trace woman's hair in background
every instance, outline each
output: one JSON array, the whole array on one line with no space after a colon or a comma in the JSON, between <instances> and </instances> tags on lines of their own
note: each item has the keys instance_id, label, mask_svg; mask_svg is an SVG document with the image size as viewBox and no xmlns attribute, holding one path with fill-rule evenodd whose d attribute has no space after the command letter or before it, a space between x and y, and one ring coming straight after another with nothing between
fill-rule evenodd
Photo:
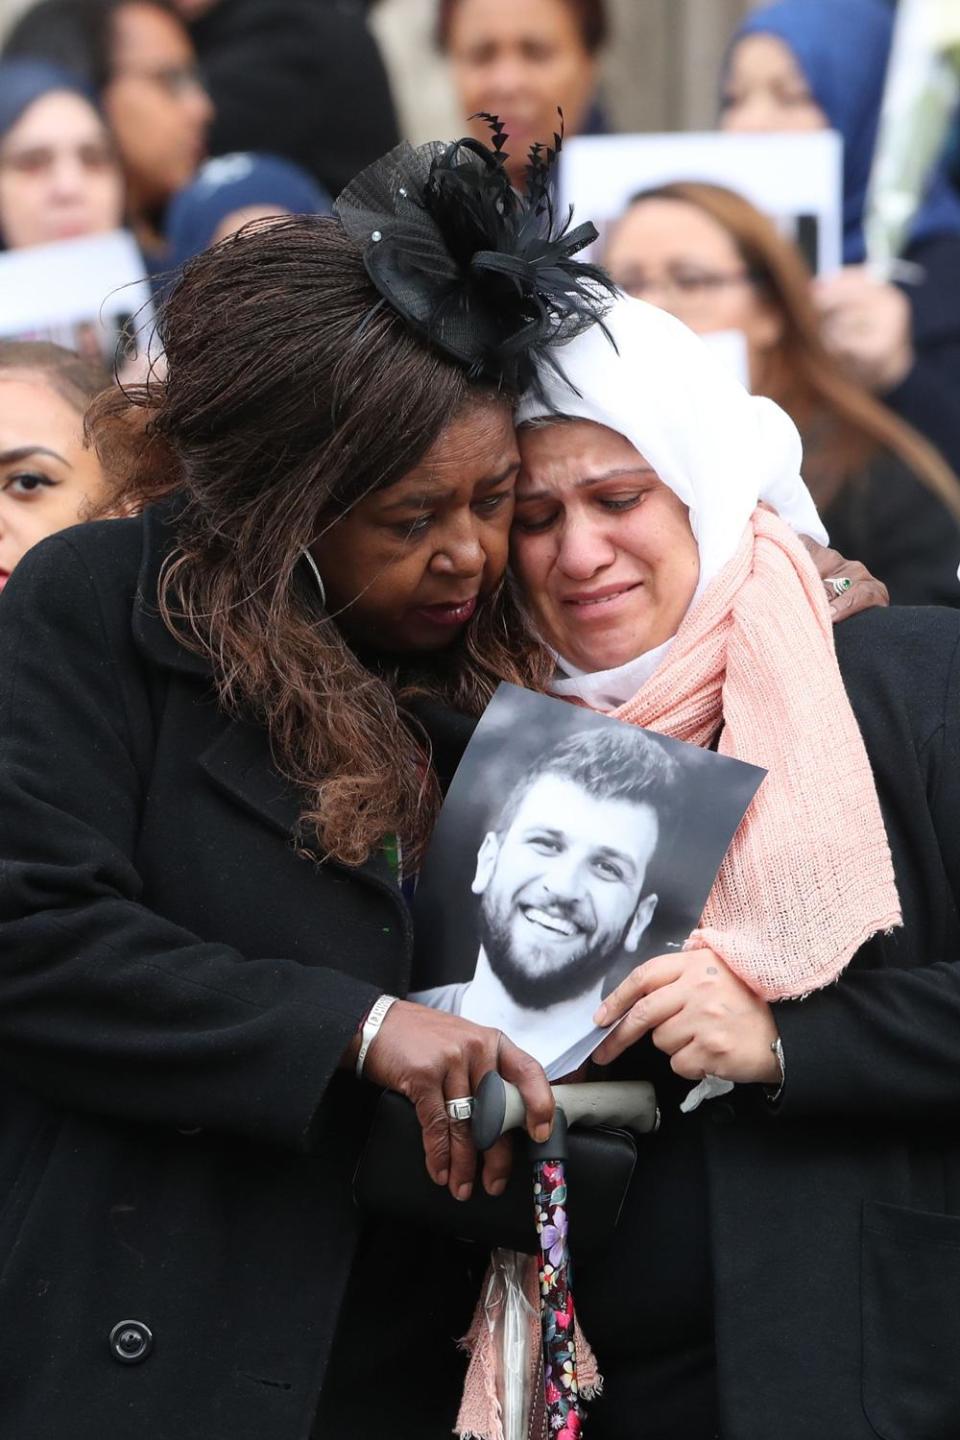
<instances>
[{"instance_id":1,"label":"woman's hair in background","mask_svg":"<svg viewBox=\"0 0 960 1440\"><path fill-rule=\"evenodd\" d=\"M572 10L580 31L585 49L591 54L596 53L605 43L608 33L608 21L606 0L560 0ZM446 50L449 42L453 16L460 0L439 0L436 28L436 43L441 50Z\"/></svg>"},{"instance_id":2,"label":"woman's hair in background","mask_svg":"<svg viewBox=\"0 0 960 1440\"><path fill-rule=\"evenodd\" d=\"M880 449L894 453L960 519L960 481L940 454L923 436L844 372L822 342L818 315L810 296L811 275L798 249L779 232L774 222L738 193L712 183L675 182L647 189L632 197L631 204L650 199L667 199L691 204L717 222L732 238L760 296L779 313L784 334L770 353L759 390L786 410L807 440L804 476L819 507L826 507Z\"/></svg>"},{"instance_id":3,"label":"woman's hair in background","mask_svg":"<svg viewBox=\"0 0 960 1440\"><path fill-rule=\"evenodd\" d=\"M333 218L291 217L253 223L189 263L161 311L159 330L168 365L166 379L102 397L88 417L88 429L117 488L108 505L126 512L179 492L176 548L161 577L160 605L168 625L186 645L209 658L224 706L266 726L277 768L305 793L302 842L346 863L360 864L388 833L398 833L415 856L424 845L440 802L420 745L401 722L400 711L414 690L479 714L501 677L525 684L547 679L539 646L517 659L518 614L508 584L476 614L466 634L433 665L418 666L414 684L391 668L367 669L352 652L335 621L321 612L301 554L356 501L403 478L467 402L493 403L491 388L472 385L463 371L417 339L371 284L358 246Z\"/></svg>"},{"instance_id":4,"label":"woman's hair in background","mask_svg":"<svg viewBox=\"0 0 960 1440\"><path fill-rule=\"evenodd\" d=\"M173 0L40 0L30 6L8 30L1 52L4 59L25 58L40 58L59 65L77 76L98 95L110 79L113 68L113 19L117 11L129 4L144 4L164 11L185 24Z\"/></svg>"},{"instance_id":5,"label":"woman's hair in background","mask_svg":"<svg viewBox=\"0 0 960 1440\"><path fill-rule=\"evenodd\" d=\"M95 397L111 386L111 378L105 365L93 360L79 356L73 351L49 342L8 340L0 340L0 373L11 371L42 377L55 392L82 416Z\"/></svg>"}]
</instances>

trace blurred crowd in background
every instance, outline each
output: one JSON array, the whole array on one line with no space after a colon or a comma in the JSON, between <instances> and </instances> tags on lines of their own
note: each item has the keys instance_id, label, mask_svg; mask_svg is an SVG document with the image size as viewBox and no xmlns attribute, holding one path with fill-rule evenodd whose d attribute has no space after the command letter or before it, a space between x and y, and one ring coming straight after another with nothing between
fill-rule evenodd
<instances>
[{"instance_id":1,"label":"blurred crowd in background","mask_svg":"<svg viewBox=\"0 0 960 1440\"><path fill-rule=\"evenodd\" d=\"M886 0L783 0L766 6L731 0L275 0L18 0L0 11L0 251L0 494L0 586L31 543L83 515L98 497L97 461L80 450L85 403L110 377L103 303L86 317L68 302L84 284L86 257L108 268L101 298L147 280L114 318L129 340L120 362L122 378L138 380L156 362L143 319L189 259L250 221L284 213L326 213L350 177L400 141L489 133L478 111L498 114L509 132L510 169L520 186L530 145L551 142L562 109L565 153L582 137L680 126L742 135L839 133L843 147L836 264L815 274L799 239L756 203L755 186L720 184L706 160L674 175L640 173L602 233L600 258L625 290L672 311L696 331L740 336L742 379L786 408L804 438L806 476L837 547L866 563L904 603L960 603L960 408L960 210L948 124L939 134L891 263L877 264L868 212L897 8ZM107 253L95 239L125 232L126 250Z\"/></svg>"}]
</instances>

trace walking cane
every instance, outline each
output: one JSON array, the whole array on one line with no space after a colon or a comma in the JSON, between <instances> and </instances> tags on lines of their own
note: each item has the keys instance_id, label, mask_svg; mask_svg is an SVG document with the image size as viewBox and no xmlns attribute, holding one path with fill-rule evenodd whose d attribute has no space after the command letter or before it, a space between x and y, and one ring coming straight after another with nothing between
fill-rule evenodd
<instances>
[{"instance_id":1,"label":"walking cane","mask_svg":"<svg viewBox=\"0 0 960 1440\"><path fill-rule=\"evenodd\" d=\"M656 1129L659 1119L653 1087L649 1083L637 1081L552 1086L557 1108L550 1138L541 1144L526 1140L533 1169L534 1212L539 1242L537 1255L540 1305L544 1422L546 1433L554 1440L577 1440L581 1433L583 1417L577 1379L574 1314L567 1218L567 1129L574 1124L628 1128L644 1134ZM505 1132L523 1126L525 1114L521 1093L494 1071L487 1073L477 1088L472 1117L473 1139L479 1151L487 1150Z\"/></svg>"}]
</instances>

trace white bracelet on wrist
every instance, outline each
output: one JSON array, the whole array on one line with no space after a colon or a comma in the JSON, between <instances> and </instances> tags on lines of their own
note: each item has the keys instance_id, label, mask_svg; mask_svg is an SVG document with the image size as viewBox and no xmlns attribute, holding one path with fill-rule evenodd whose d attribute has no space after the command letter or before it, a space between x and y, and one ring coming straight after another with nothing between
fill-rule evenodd
<instances>
[{"instance_id":1,"label":"white bracelet on wrist","mask_svg":"<svg viewBox=\"0 0 960 1440\"><path fill-rule=\"evenodd\" d=\"M779 1072L778 1082L776 1086L770 1085L765 1087L766 1099L773 1104L780 1099L785 1083L785 1063L783 1047L781 1038L778 1034L776 1039L770 1043L770 1049L776 1060Z\"/></svg>"},{"instance_id":2,"label":"white bracelet on wrist","mask_svg":"<svg viewBox=\"0 0 960 1440\"><path fill-rule=\"evenodd\" d=\"M362 1077L364 1065L368 1051L372 1042L376 1036L389 1010L398 997L384 994L377 999L369 1012L361 1030L361 1042L356 1061L356 1074L358 1078Z\"/></svg>"}]
</instances>

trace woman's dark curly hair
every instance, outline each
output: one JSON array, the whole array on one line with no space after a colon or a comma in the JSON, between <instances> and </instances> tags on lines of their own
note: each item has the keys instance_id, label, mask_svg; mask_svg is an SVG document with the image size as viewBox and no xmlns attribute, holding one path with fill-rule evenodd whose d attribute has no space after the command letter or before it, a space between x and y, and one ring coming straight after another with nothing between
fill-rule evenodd
<instances>
[{"instance_id":1,"label":"woman's dark curly hair","mask_svg":"<svg viewBox=\"0 0 960 1440\"><path fill-rule=\"evenodd\" d=\"M518 644L524 627L507 582L479 609L464 635L416 678L364 667L332 620L323 614L297 560L324 528L364 495L402 479L467 403L492 404L492 391L416 338L375 290L364 269L360 247L333 218L291 217L255 223L191 261L164 304L160 327L168 374L139 389L104 394L89 413L87 430L116 486L110 505L128 512L172 494L182 497L176 547L162 573L159 601L166 622L182 642L210 659L223 706L266 727L277 768L304 793L300 841L305 850L357 865L389 834L399 834L410 854L419 855L435 818L439 795L421 734L403 708L412 693L424 693L478 715L501 678L540 688L549 676L549 661L534 642Z\"/></svg>"}]
</instances>

